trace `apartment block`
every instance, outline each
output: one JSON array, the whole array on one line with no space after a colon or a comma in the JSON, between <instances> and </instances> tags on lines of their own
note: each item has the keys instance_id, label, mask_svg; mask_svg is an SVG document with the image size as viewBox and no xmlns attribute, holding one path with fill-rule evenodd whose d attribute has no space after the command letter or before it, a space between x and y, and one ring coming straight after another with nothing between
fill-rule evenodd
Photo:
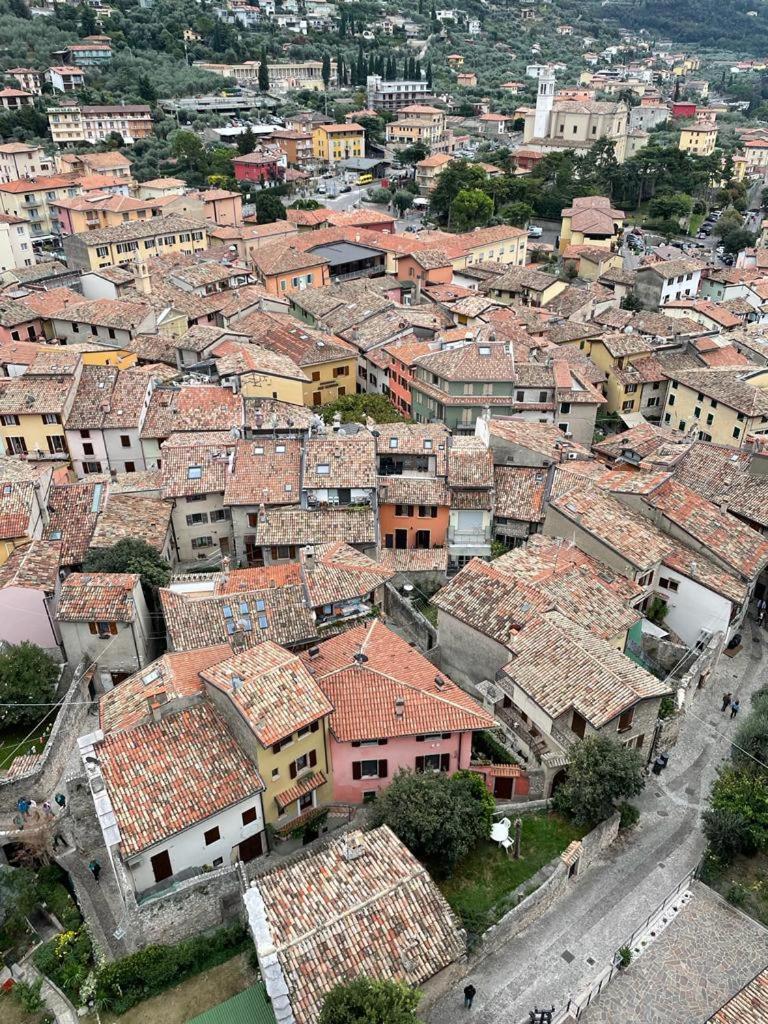
<instances>
[{"instance_id":1,"label":"apartment block","mask_svg":"<svg viewBox=\"0 0 768 1024\"><path fill-rule=\"evenodd\" d=\"M152 120L150 108L144 105L86 106L69 104L48 109L49 126L54 143L63 146L86 143L95 144L105 141L113 133L119 134L127 145L152 134Z\"/></svg>"}]
</instances>

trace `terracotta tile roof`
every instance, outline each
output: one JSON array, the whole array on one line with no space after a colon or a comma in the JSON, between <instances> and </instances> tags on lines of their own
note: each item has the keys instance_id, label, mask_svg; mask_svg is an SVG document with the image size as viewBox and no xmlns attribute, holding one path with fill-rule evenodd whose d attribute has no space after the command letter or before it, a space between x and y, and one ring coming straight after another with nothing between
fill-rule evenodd
<instances>
[{"instance_id":1,"label":"terracotta tile roof","mask_svg":"<svg viewBox=\"0 0 768 1024\"><path fill-rule=\"evenodd\" d=\"M619 461L627 455L634 456L633 461L639 461L670 445L675 445L682 452L690 443L681 432L664 427L645 422L622 432L608 437L592 446L594 452L612 461ZM733 454L733 448L728 450Z\"/></svg>"},{"instance_id":2,"label":"terracotta tile roof","mask_svg":"<svg viewBox=\"0 0 768 1024\"><path fill-rule=\"evenodd\" d=\"M0 414L32 415L36 414L53 413L63 415L69 398L75 387L75 377L70 375L52 376L25 375L0 381Z\"/></svg>"},{"instance_id":3,"label":"terracotta tile roof","mask_svg":"<svg viewBox=\"0 0 768 1024\"><path fill-rule=\"evenodd\" d=\"M493 727L493 717L443 674L437 673L434 666L409 644L377 619L346 631L320 644L318 654L312 657L305 651L300 657L327 695L333 707L329 725L334 735L339 742ZM354 655L361 652L369 659L363 664L356 663ZM401 715L396 704L401 699L405 700Z\"/></svg>"},{"instance_id":4,"label":"terracotta tile roof","mask_svg":"<svg viewBox=\"0 0 768 1024\"><path fill-rule=\"evenodd\" d=\"M638 275L651 272L666 280L679 276L683 276L705 269L704 265L697 261L689 259L680 258L673 260L661 260L655 263L645 266L641 266L637 268Z\"/></svg>"},{"instance_id":5,"label":"terracotta tile roof","mask_svg":"<svg viewBox=\"0 0 768 1024\"><path fill-rule=\"evenodd\" d=\"M44 317L51 317L56 316L75 305L82 303L82 295L66 287L59 287L40 291L30 291L24 298L24 303L35 312Z\"/></svg>"},{"instance_id":6,"label":"terracotta tile roof","mask_svg":"<svg viewBox=\"0 0 768 1024\"><path fill-rule=\"evenodd\" d=\"M330 713L332 707L319 685L297 655L291 653L273 642L267 641L202 670L200 674L205 681L226 695L248 724L251 730L264 748L269 747Z\"/></svg>"},{"instance_id":7,"label":"terracotta tile roof","mask_svg":"<svg viewBox=\"0 0 768 1024\"><path fill-rule=\"evenodd\" d=\"M447 480L450 488L491 489L494 483L493 460L491 451L478 437L453 437L448 452L448 465Z\"/></svg>"},{"instance_id":8,"label":"terracotta tile roof","mask_svg":"<svg viewBox=\"0 0 768 1024\"><path fill-rule=\"evenodd\" d=\"M14 550L8 559L0 568L0 588L13 587L40 589L52 594L57 586L61 543L35 540L30 543Z\"/></svg>"},{"instance_id":9,"label":"terracotta tile roof","mask_svg":"<svg viewBox=\"0 0 768 1024\"><path fill-rule=\"evenodd\" d=\"M94 230L87 232L87 243L89 247L97 245L145 239L177 232L202 231L205 235L205 225L193 219L175 215L150 217L144 220L126 222L117 226ZM1 185L0 190L7 189L8 185ZM117 179L118 183L123 180Z\"/></svg>"},{"instance_id":10,"label":"terracotta tile roof","mask_svg":"<svg viewBox=\"0 0 768 1024\"><path fill-rule=\"evenodd\" d=\"M570 439L566 439L561 431L552 424L542 424L515 418L492 417L488 424L492 440L495 435L503 440L534 452L553 462L558 462L565 458L566 452L575 452L581 457L590 458L589 450Z\"/></svg>"},{"instance_id":11,"label":"terracotta tile roof","mask_svg":"<svg viewBox=\"0 0 768 1024\"><path fill-rule=\"evenodd\" d=\"M245 409L245 421L246 427L255 432L274 429L284 431L293 429L297 431L306 432L313 421L313 412L311 408L291 404L272 399L246 397L244 401Z\"/></svg>"},{"instance_id":12,"label":"terracotta tile roof","mask_svg":"<svg viewBox=\"0 0 768 1024\"><path fill-rule=\"evenodd\" d=\"M220 378L251 373L264 374L271 374L307 383L311 378L290 358L281 353L257 345L226 340L218 343L210 350L210 355L215 359L217 371Z\"/></svg>"},{"instance_id":13,"label":"terracotta tile roof","mask_svg":"<svg viewBox=\"0 0 768 1024\"><path fill-rule=\"evenodd\" d=\"M494 515L525 522L542 522L544 517L544 498L547 476L546 470L537 468L506 466L496 466L494 470L495 490L495 504Z\"/></svg>"},{"instance_id":14,"label":"terracotta tile roof","mask_svg":"<svg viewBox=\"0 0 768 1024\"><path fill-rule=\"evenodd\" d=\"M303 579L313 607L330 605L357 597L365 597L392 577L392 573L369 557L343 542L335 542L315 547L313 556L308 556L306 550L302 554Z\"/></svg>"},{"instance_id":15,"label":"terracotta tile roof","mask_svg":"<svg viewBox=\"0 0 768 1024\"><path fill-rule=\"evenodd\" d=\"M759 973L707 1020L706 1024L764 1024L768 1017L768 967Z\"/></svg>"},{"instance_id":16,"label":"terracotta tile roof","mask_svg":"<svg viewBox=\"0 0 768 1024\"><path fill-rule=\"evenodd\" d=\"M669 686L638 666L608 642L569 619L558 611L551 611L531 620L510 642L513 659L502 670L553 720L573 708L596 728L600 728L642 699L662 696L670 692Z\"/></svg>"},{"instance_id":17,"label":"terracotta tile roof","mask_svg":"<svg viewBox=\"0 0 768 1024\"><path fill-rule=\"evenodd\" d=\"M42 754L25 754L14 757L4 775L5 780L19 778L33 771L39 767L42 758Z\"/></svg>"},{"instance_id":18,"label":"terracotta tile roof","mask_svg":"<svg viewBox=\"0 0 768 1024\"><path fill-rule=\"evenodd\" d=\"M366 429L353 434L337 433L331 436L312 437L305 445L305 459L303 487L307 489L336 488L374 488L376 484L376 441ZM328 467L328 472L321 472L323 467Z\"/></svg>"},{"instance_id":19,"label":"terracotta tile roof","mask_svg":"<svg viewBox=\"0 0 768 1024\"><path fill-rule=\"evenodd\" d=\"M30 527L33 509L35 505L37 474L28 470L26 465L22 468L11 459L3 459L0 465L0 539L10 540L25 537Z\"/></svg>"},{"instance_id":20,"label":"terracotta tile roof","mask_svg":"<svg viewBox=\"0 0 768 1024\"><path fill-rule=\"evenodd\" d=\"M768 543L756 531L741 523L732 514L720 512L716 506L677 480L668 480L643 499L730 568L747 579L754 579L768 561Z\"/></svg>"},{"instance_id":21,"label":"terracotta tile roof","mask_svg":"<svg viewBox=\"0 0 768 1024\"><path fill-rule=\"evenodd\" d=\"M450 506L450 494L444 478L424 477L394 476L379 476L378 481L379 504L402 504Z\"/></svg>"},{"instance_id":22,"label":"terracotta tile roof","mask_svg":"<svg viewBox=\"0 0 768 1024\"><path fill-rule=\"evenodd\" d=\"M301 780L293 786L275 796L277 804L284 809L304 795L318 789L328 781L325 775L322 771L316 771Z\"/></svg>"},{"instance_id":23,"label":"terracotta tile roof","mask_svg":"<svg viewBox=\"0 0 768 1024\"><path fill-rule=\"evenodd\" d=\"M430 353L419 358L415 362L416 366L422 367L444 379L451 381L506 381L515 380L516 374L515 360L504 344L496 344L480 345L473 342L459 347Z\"/></svg>"},{"instance_id":24,"label":"terracotta tile roof","mask_svg":"<svg viewBox=\"0 0 768 1024\"><path fill-rule=\"evenodd\" d=\"M231 389L213 385L187 385L187 386L157 388L152 394L141 432L142 438L166 438L177 432L224 431L236 426L242 429L244 418L242 397L233 393Z\"/></svg>"},{"instance_id":25,"label":"terracotta tile roof","mask_svg":"<svg viewBox=\"0 0 768 1024\"><path fill-rule=\"evenodd\" d=\"M129 857L251 796L263 792L264 786L253 763L240 748L215 711L206 701L164 717L161 721L140 725L127 731L108 734L95 748L120 832L122 856Z\"/></svg>"},{"instance_id":26,"label":"terracotta tile roof","mask_svg":"<svg viewBox=\"0 0 768 1024\"><path fill-rule=\"evenodd\" d=\"M296 1024L316 1024L325 995L337 982L362 975L377 979L397 979L415 987L464 954L465 942L458 923L426 870L386 826L367 832L358 832L330 842L325 848L260 876L244 898L252 930L258 935L257 946L268 991L273 999L287 996ZM351 843L359 853L353 857L344 856Z\"/></svg>"},{"instance_id":27,"label":"terracotta tile roof","mask_svg":"<svg viewBox=\"0 0 768 1024\"><path fill-rule=\"evenodd\" d=\"M194 697L202 694L204 688L200 675L201 671L229 656L231 651L227 643L186 652L166 654L151 663L121 682L119 686L103 694L99 702L99 721L101 729L106 733L133 728L151 717L150 702L164 704L180 698Z\"/></svg>"},{"instance_id":28,"label":"terracotta tile roof","mask_svg":"<svg viewBox=\"0 0 768 1024\"><path fill-rule=\"evenodd\" d=\"M354 349L332 334L311 328L286 315L256 312L234 318L229 325L237 331L251 336L256 343L291 359L300 367L307 367L330 361L354 357ZM327 289L317 289L321 293Z\"/></svg>"},{"instance_id":29,"label":"terracotta tile roof","mask_svg":"<svg viewBox=\"0 0 768 1024\"><path fill-rule=\"evenodd\" d=\"M133 622L137 613L132 593L141 580L137 573L72 573L64 581L61 588L56 619L63 622L81 622L104 621Z\"/></svg>"},{"instance_id":30,"label":"terracotta tile roof","mask_svg":"<svg viewBox=\"0 0 768 1024\"><path fill-rule=\"evenodd\" d=\"M0 365L5 366L12 364L17 365L30 366L40 353L40 347L39 343L29 342L16 342L12 341L0 344Z\"/></svg>"},{"instance_id":31,"label":"terracotta tile roof","mask_svg":"<svg viewBox=\"0 0 768 1024\"><path fill-rule=\"evenodd\" d=\"M751 457L747 451L697 441L681 449L682 454L673 467L674 478L719 506L724 504L730 512L739 517L755 523L764 528L768 526L768 478L750 473L749 468Z\"/></svg>"},{"instance_id":32,"label":"terracotta tile roof","mask_svg":"<svg viewBox=\"0 0 768 1024\"><path fill-rule=\"evenodd\" d=\"M90 549L108 548L125 539L133 539L142 540L159 553L165 550L170 528L172 509L171 503L160 498L140 493L113 493L113 488L110 486L106 504L98 515L96 525L91 538Z\"/></svg>"},{"instance_id":33,"label":"terracotta tile roof","mask_svg":"<svg viewBox=\"0 0 768 1024\"><path fill-rule=\"evenodd\" d=\"M267 640L289 645L312 639L316 633L314 619L301 586L283 586L240 592L236 596L224 594L207 597L188 597L171 589L159 590L170 645L177 651L229 642L233 648L248 648Z\"/></svg>"},{"instance_id":34,"label":"terracotta tile roof","mask_svg":"<svg viewBox=\"0 0 768 1024\"><path fill-rule=\"evenodd\" d=\"M446 572L448 561L448 549L444 548L422 549L390 549L384 548L380 551L378 560L380 565L393 573Z\"/></svg>"},{"instance_id":35,"label":"terracotta tile roof","mask_svg":"<svg viewBox=\"0 0 768 1024\"><path fill-rule=\"evenodd\" d=\"M350 544L375 544L377 532L374 508L334 508L311 510L296 508L270 509L265 517L260 517L255 533L255 542L264 545L289 544L303 545L344 541Z\"/></svg>"},{"instance_id":36,"label":"terracotta tile roof","mask_svg":"<svg viewBox=\"0 0 768 1024\"><path fill-rule=\"evenodd\" d=\"M107 487L102 480L79 482L75 484L56 484L51 488L48 500L50 515L48 526L43 536L47 540L61 541L61 563L65 566L79 566L85 559L97 520L97 514L106 498Z\"/></svg>"},{"instance_id":37,"label":"terracotta tile roof","mask_svg":"<svg viewBox=\"0 0 768 1024\"><path fill-rule=\"evenodd\" d=\"M302 446L300 441L286 439L276 440L264 438L251 441L238 441L234 447L234 459L231 472L227 475L223 502L227 505L294 505L300 499L300 489Z\"/></svg>"},{"instance_id":38,"label":"terracotta tile roof","mask_svg":"<svg viewBox=\"0 0 768 1024\"><path fill-rule=\"evenodd\" d=\"M749 383L749 371L729 369L699 370L677 372L669 371L668 375L672 380L676 380L688 387L750 416L768 416L768 392Z\"/></svg>"},{"instance_id":39,"label":"terracotta tile roof","mask_svg":"<svg viewBox=\"0 0 768 1024\"><path fill-rule=\"evenodd\" d=\"M215 594L219 595L230 594L235 594L246 591L265 589L269 587L278 586L301 585L301 566L297 561L287 563L273 563L260 567L254 567L232 570L218 574L215 580Z\"/></svg>"},{"instance_id":40,"label":"terracotta tile roof","mask_svg":"<svg viewBox=\"0 0 768 1024\"><path fill-rule=\"evenodd\" d=\"M303 252L294 246L280 242L261 247L254 252L251 258L257 273L266 276L278 275L300 270L304 270L327 264L327 260L321 256Z\"/></svg>"},{"instance_id":41,"label":"terracotta tile roof","mask_svg":"<svg viewBox=\"0 0 768 1024\"><path fill-rule=\"evenodd\" d=\"M173 435L161 445L163 486L162 496L167 499L195 494L224 493L229 475L229 468L235 444L230 433L222 431L181 435Z\"/></svg>"}]
</instances>

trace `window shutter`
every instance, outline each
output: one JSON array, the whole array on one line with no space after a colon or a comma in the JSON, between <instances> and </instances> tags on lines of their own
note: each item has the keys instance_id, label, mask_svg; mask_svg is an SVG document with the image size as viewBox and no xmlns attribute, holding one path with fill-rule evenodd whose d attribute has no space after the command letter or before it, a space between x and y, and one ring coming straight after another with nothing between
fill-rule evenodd
<instances>
[{"instance_id":1,"label":"window shutter","mask_svg":"<svg viewBox=\"0 0 768 1024\"><path fill-rule=\"evenodd\" d=\"M424 756L417 756L415 760L415 770L418 772L424 772Z\"/></svg>"},{"instance_id":2,"label":"window shutter","mask_svg":"<svg viewBox=\"0 0 768 1024\"><path fill-rule=\"evenodd\" d=\"M312 749L309 753L309 763L310 767L315 767L317 764L317 755L316 750Z\"/></svg>"},{"instance_id":3,"label":"window shutter","mask_svg":"<svg viewBox=\"0 0 768 1024\"><path fill-rule=\"evenodd\" d=\"M440 772L448 772L450 767L450 755L447 753L440 755Z\"/></svg>"},{"instance_id":4,"label":"window shutter","mask_svg":"<svg viewBox=\"0 0 768 1024\"><path fill-rule=\"evenodd\" d=\"M272 749L273 754L279 754L279 753L281 749L281 743L279 742L275 742L277 743L273 744Z\"/></svg>"},{"instance_id":5,"label":"window shutter","mask_svg":"<svg viewBox=\"0 0 768 1024\"><path fill-rule=\"evenodd\" d=\"M353 780L357 780L361 779L361 762L352 762L352 776Z\"/></svg>"},{"instance_id":6,"label":"window shutter","mask_svg":"<svg viewBox=\"0 0 768 1024\"><path fill-rule=\"evenodd\" d=\"M96 635L98 632L98 628L96 623L95 622L91 622L90 624L89 622L89 629L90 633Z\"/></svg>"},{"instance_id":7,"label":"window shutter","mask_svg":"<svg viewBox=\"0 0 768 1024\"><path fill-rule=\"evenodd\" d=\"M378 761L378 774L379 778L387 778L388 774L388 764L387 760L383 759Z\"/></svg>"},{"instance_id":8,"label":"window shutter","mask_svg":"<svg viewBox=\"0 0 768 1024\"><path fill-rule=\"evenodd\" d=\"M113 622L109 622L109 631L111 635L116 635L118 631L117 623Z\"/></svg>"},{"instance_id":9,"label":"window shutter","mask_svg":"<svg viewBox=\"0 0 768 1024\"><path fill-rule=\"evenodd\" d=\"M291 761L289 770L291 779L295 779L297 775L296 761Z\"/></svg>"},{"instance_id":10,"label":"window shutter","mask_svg":"<svg viewBox=\"0 0 768 1024\"><path fill-rule=\"evenodd\" d=\"M377 741L379 745L385 745L389 742L387 738L381 738Z\"/></svg>"}]
</instances>

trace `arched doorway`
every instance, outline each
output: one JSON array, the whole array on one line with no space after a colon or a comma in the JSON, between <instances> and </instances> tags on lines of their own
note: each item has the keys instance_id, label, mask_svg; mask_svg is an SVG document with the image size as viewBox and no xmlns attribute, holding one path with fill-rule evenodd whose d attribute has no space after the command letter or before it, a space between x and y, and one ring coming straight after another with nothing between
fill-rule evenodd
<instances>
[{"instance_id":1,"label":"arched doorway","mask_svg":"<svg viewBox=\"0 0 768 1024\"><path fill-rule=\"evenodd\" d=\"M560 768L555 774L552 779L550 787L549 795L550 799L554 796L558 788L563 784L567 777L567 768Z\"/></svg>"}]
</instances>

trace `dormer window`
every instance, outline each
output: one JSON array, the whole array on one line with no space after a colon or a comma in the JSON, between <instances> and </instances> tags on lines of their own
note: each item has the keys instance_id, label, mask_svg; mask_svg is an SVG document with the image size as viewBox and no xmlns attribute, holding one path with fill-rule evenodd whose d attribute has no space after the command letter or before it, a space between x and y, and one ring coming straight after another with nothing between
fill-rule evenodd
<instances>
[{"instance_id":1,"label":"dormer window","mask_svg":"<svg viewBox=\"0 0 768 1024\"><path fill-rule=\"evenodd\" d=\"M390 449L397 449L399 443L398 438L393 437L389 439L389 445Z\"/></svg>"},{"instance_id":2,"label":"dormer window","mask_svg":"<svg viewBox=\"0 0 768 1024\"><path fill-rule=\"evenodd\" d=\"M187 475L189 480L197 480L201 479L202 475L202 466L189 466L188 469L188 473Z\"/></svg>"},{"instance_id":3,"label":"dormer window","mask_svg":"<svg viewBox=\"0 0 768 1024\"><path fill-rule=\"evenodd\" d=\"M430 439L425 439L423 442L423 446L424 450L432 450L433 446L433 441Z\"/></svg>"},{"instance_id":4,"label":"dormer window","mask_svg":"<svg viewBox=\"0 0 768 1024\"><path fill-rule=\"evenodd\" d=\"M316 471L317 475L330 475L330 464L324 463L326 464L317 464Z\"/></svg>"}]
</instances>

